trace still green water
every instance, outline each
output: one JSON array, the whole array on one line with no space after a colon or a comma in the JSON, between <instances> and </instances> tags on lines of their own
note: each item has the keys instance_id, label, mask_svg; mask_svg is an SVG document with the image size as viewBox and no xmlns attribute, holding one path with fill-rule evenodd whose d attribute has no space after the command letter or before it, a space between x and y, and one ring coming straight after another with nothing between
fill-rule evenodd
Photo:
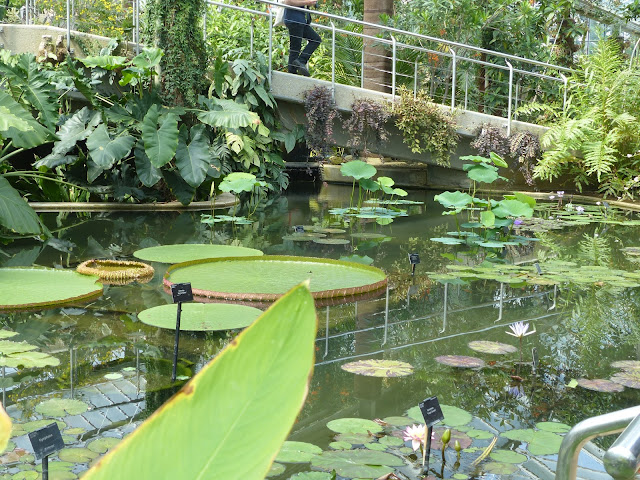
<instances>
[{"instance_id":1,"label":"still green water","mask_svg":"<svg viewBox=\"0 0 640 480\"><path fill-rule=\"evenodd\" d=\"M434 192L413 192L409 198L425 204L408 206L408 215L382 227L372 219L356 219L346 226L328 213L330 208L349 205L350 187L329 186L317 194L294 194L278 197L257 208L252 225L201 224L199 212L151 213L74 213L42 214L56 238L48 242L22 241L7 245L3 266L40 265L67 269L91 258L133 259L134 250L164 244L195 243L231 244L260 249L266 254L337 258L355 255L366 257L389 274L389 296L352 303L318 308L319 328L316 343L316 365L307 400L290 436L292 440L312 442L326 450L334 435L325 426L328 421L340 417L382 418L401 415L427 397L437 396L440 403L463 408L496 433L509 428L530 428L540 421L557 421L572 425L586 418L640 403L640 391L628 388L619 393L600 393L573 386L573 378L608 378L619 370L609 366L612 361L640 358L639 297L639 288L614 289L603 285L560 286L555 297L553 286L505 287L504 303L500 310L500 284L490 280L446 287L428 279L427 271L444 271L450 263L478 264L484 253L465 254L460 246L443 245L429 240L456 229L453 217L442 216L442 207L433 201ZM63 416L69 447L81 447L99 438L122 438L171 395L170 380L174 333L139 323L136 314L145 309L171 302L161 283L167 264L152 263L157 272L150 283L105 287L104 296L88 304L42 311L1 315L3 326L21 333L14 339L27 341L62 360L59 367L5 372L4 404L19 424L40 419L34 408L51 395L83 400L92 407L84 414ZM505 260L516 263L552 259L572 260L579 265L601 265L635 271L637 264L620 249L640 245L639 227L592 223L539 234L540 241L505 251ZM185 333L181 338L179 375L190 377L221 350L235 334L229 333ZM402 360L416 368L410 377L383 379L357 376L340 369L341 364L367 358ZM504 356L476 353L466 345L472 340L491 340L519 346L518 340L507 334L509 323L527 321L537 332L522 340L523 365L517 353ZM341 227L347 231L326 236L349 240L346 244L324 244L286 240L297 224ZM483 358L489 366L481 370L455 369L435 362L439 355L468 355ZM36 465L33 459L24 454L0 457L0 479ZM70 476L79 474L97 455L92 454L69 467ZM467 466L464 461L458 472L474 478L496 478ZM279 479L310 469L308 464L288 466ZM407 254L419 252L421 261L412 277ZM25 435L15 437L15 448L28 450ZM540 362L534 374L530 364L534 347ZM501 439L499 446L516 449L519 444Z\"/></svg>"}]
</instances>

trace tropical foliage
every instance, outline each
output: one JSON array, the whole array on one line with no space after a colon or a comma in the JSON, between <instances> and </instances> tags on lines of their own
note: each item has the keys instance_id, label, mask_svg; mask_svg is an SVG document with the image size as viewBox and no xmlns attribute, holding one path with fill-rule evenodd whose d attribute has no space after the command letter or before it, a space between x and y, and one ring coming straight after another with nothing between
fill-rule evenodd
<instances>
[{"instance_id":1,"label":"tropical foliage","mask_svg":"<svg viewBox=\"0 0 640 480\"><path fill-rule=\"evenodd\" d=\"M618 43L613 40L602 40L592 55L582 57L580 67L570 82L570 96L566 113L559 122L543 138L542 145L548 149L534 169L535 177L545 180L551 180L566 174L570 177L578 190L588 187L595 187L606 196L633 197L640 186L640 139L640 120L635 114L640 106L640 76L637 70L628 66L623 57Z\"/></svg>"}]
</instances>

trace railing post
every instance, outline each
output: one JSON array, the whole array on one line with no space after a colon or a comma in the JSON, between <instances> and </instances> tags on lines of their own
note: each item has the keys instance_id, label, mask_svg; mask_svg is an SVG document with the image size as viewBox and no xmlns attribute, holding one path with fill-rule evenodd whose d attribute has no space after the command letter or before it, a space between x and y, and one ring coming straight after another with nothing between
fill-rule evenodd
<instances>
[{"instance_id":1,"label":"railing post","mask_svg":"<svg viewBox=\"0 0 640 480\"><path fill-rule=\"evenodd\" d=\"M254 46L254 38L255 24L254 26L255 21L254 17L251 18L250 33L250 57L253 58Z\"/></svg>"},{"instance_id":2,"label":"railing post","mask_svg":"<svg viewBox=\"0 0 640 480\"><path fill-rule=\"evenodd\" d=\"M571 429L563 438L558 455L555 480L576 480L577 466L579 454L584 444L595 437L613 434L622 431L634 419L640 414L640 406L638 406L586 419L580 422Z\"/></svg>"},{"instance_id":3,"label":"railing post","mask_svg":"<svg viewBox=\"0 0 640 480\"><path fill-rule=\"evenodd\" d=\"M415 62L414 73L414 101L417 97L418 77L418 63L417 58Z\"/></svg>"},{"instance_id":4,"label":"railing post","mask_svg":"<svg viewBox=\"0 0 640 480\"><path fill-rule=\"evenodd\" d=\"M513 67L510 62L505 60L505 61L509 68L509 72L508 105L508 117L507 132L507 136L511 135L512 109L512 101L513 79Z\"/></svg>"},{"instance_id":5,"label":"railing post","mask_svg":"<svg viewBox=\"0 0 640 480\"><path fill-rule=\"evenodd\" d=\"M640 453L640 415L633 420L607 451L604 456L603 461L606 470L610 475L616 479L633 479L635 474L638 469L638 460Z\"/></svg>"},{"instance_id":6,"label":"railing post","mask_svg":"<svg viewBox=\"0 0 640 480\"><path fill-rule=\"evenodd\" d=\"M396 41L395 37L391 34L392 44L392 101L395 102L396 82Z\"/></svg>"},{"instance_id":7,"label":"railing post","mask_svg":"<svg viewBox=\"0 0 640 480\"><path fill-rule=\"evenodd\" d=\"M139 0L135 0L134 4L135 8L135 36L136 50L136 54L137 56L140 52L140 43L139 30L140 4Z\"/></svg>"},{"instance_id":8,"label":"railing post","mask_svg":"<svg viewBox=\"0 0 640 480\"><path fill-rule=\"evenodd\" d=\"M66 0L66 10L67 30L67 50L69 54L71 52L70 37L70 30L71 28L70 23L70 19L71 15L70 14L70 0Z\"/></svg>"},{"instance_id":9,"label":"railing post","mask_svg":"<svg viewBox=\"0 0 640 480\"><path fill-rule=\"evenodd\" d=\"M449 47L449 49L453 56L452 61L452 84L451 107L451 111L453 112L455 108L455 101L456 79L456 64L457 60L456 53L454 50Z\"/></svg>"},{"instance_id":10,"label":"railing post","mask_svg":"<svg viewBox=\"0 0 640 480\"><path fill-rule=\"evenodd\" d=\"M563 117L566 113L567 94L568 84L568 79L564 74L560 73L560 75L564 83L563 102Z\"/></svg>"},{"instance_id":11,"label":"railing post","mask_svg":"<svg viewBox=\"0 0 640 480\"><path fill-rule=\"evenodd\" d=\"M468 108L468 83L469 75L468 71L466 72L465 73L465 90L464 109L467 110Z\"/></svg>"},{"instance_id":12,"label":"railing post","mask_svg":"<svg viewBox=\"0 0 640 480\"><path fill-rule=\"evenodd\" d=\"M273 38L273 9L269 8L269 23L268 54L269 59L268 64L269 86L271 90L272 82L272 72Z\"/></svg>"},{"instance_id":13,"label":"railing post","mask_svg":"<svg viewBox=\"0 0 640 480\"><path fill-rule=\"evenodd\" d=\"M360 78L361 82L360 88L364 88L364 75L365 65L364 44L364 40L363 42L363 48L361 52L361 74Z\"/></svg>"},{"instance_id":14,"label":"railing post","mask_svg":"<svg viewBox=\"0 0 640 480\"><path fill-rule=\"evenodd\" d=\"M335 25L333 21L331 21L332 35L332 51L331 70L332 98L335 102Z\"/></svg>"},{"instance_id":15,"label":"railing post","mask_svg":"<svg viewBox=\"0 0 640 480\"><path fill-rule=\"evenodd\" d=\"M519 98L519 90L521 82L521 77L516 83L515 89L514 108L514 120L517 120L517 113Z\"/></svg>"},{"instance_id":16,"label":"railing post","mask_svg":"<svg viewBox=\"0 0 640 480\"><path fill-rule=\"evenodd\" d=\"M207 9L208 5L209 4L205 3L205 10L203 16L203 37L206 43L207 37Z\"/></svg>"}]
</instances>

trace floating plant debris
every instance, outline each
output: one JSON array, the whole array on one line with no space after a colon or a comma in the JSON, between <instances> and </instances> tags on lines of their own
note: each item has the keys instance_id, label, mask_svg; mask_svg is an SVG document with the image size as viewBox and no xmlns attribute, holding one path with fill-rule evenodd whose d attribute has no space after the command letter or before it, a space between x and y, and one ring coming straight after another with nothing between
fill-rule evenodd
<instances>
[{"instance_id":1,"label":"floating plant debris","mask_svg":"<svg viewBox=\"0 0 640 480\"><path fill-rule=\"evenodd\" d=\"M387 285L386 273L377 268L360 264L336 260L308 257L279 256L207 259L175 265L169 268L163 281L167 288L174 283L191 282L194 295L203 297L229 299L265 301L275 300L291 288L306 280L310 280L310 290L315 298L328 298L345 297L379 291Z\"/></svg>"},{"instance_id":2,"label":"floating plant debris","mask_svg":"<svg viewBox=\"0 0 640 480\"><path fill-rule=\"evenodd\" d=\"M510 345L498 342L490 341L472 341L467 344L471 349L482 353L497 354L504 354L513 353L517 351L517 347Z\"/></svg>"},{"instance_id":3,"label":"floating plant debris","mask_svg":"<svg viewBox=\"0 0 640 480\"><path fill-rule=\"evenodd\" d=\"M486 364L483 360L476 357L455 355L446 355L442 356L434 357L437 362L448 366L460 368L477 368L482 367Z\"/></svg>"},{"instance_id":4,"label":"floating plant debris","mask_svg":"<svg viewBox=\"0 0 640 480\"><path fill-rule=\"evenodd\" d=\"M405 362L390 360L385 360L369 359L348 363L341 366L342 369L348 372L360 375L376 377L400 377L410 375L413 373L413 366Z\"/></svg>"},{"instance_id":5,"label":"floating plant debris","mask_svg":"<svg viewBox=\"0 0 640 480\"><path fill-rule=\"evenodd\" d=\"M262 251L255 249L237 246L202 244L178 244L176 245L164 245L146 248L135 251L133 255L137 258L142 260L163 263L173 264L209 258L229 257L258 256L264 255Z\"/></svg>"},{"instance_id":6,"label":"floating plant debris","mask_svg":"<svg viewBox=\"0 0 640 480\"><path fill-rule=\"evenodd\" d=\"M71 303L85 301L96 298L102 294L102 285L97 282L97 277L82 275L72 270L41 268L0 268L0 311L7 311L24 310L38 308L51 308Z\"/></svg>"},{"instance_id":7,"label":"floating plant debris","mask_svg":"<svg viewBox=\"0 0 640 480\"><path fill-rule=\"evenodd\" d=\"M183 303L182 308L180 330L191 331L218 331L244 328L251 324L263 311L250 306L219 303ZM168 304L150 308L139 313L138 317L143 323L157 327L176 330L177 304Z\"/></svg>"}]
</instances>

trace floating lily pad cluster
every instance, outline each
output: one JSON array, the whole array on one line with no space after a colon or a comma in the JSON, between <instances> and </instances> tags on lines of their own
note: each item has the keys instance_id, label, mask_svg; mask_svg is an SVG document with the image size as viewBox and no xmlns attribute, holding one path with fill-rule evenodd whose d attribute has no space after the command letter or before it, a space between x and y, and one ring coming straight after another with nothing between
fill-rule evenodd
<instances>
[{"instance_id":1,"label":"floating lily pad cluster","mask_svg":"<svg viewBox=\"0 0 640 480\"><path fill-rule=\"evenodd\" d=\"M359 375L386 378L407 376L413 374L413 368L410 364L401 361L389 360L368 359L344 364L340 367L345 371Z\"/></svg>"},{"instance_id":2,"label":"floating lily pad cluster","mask_svg":"<svg viewBox=\"0 0 640 480\"><path fill-rule=\"evenodd\" d=\"M33 368L49 366L56 366L60 364L59 359L43 352L34 351L39 348L26 342L19 342L8 340L7 339L17 335L17 332L13 332L5 330L0 330L0 366L19 368ZM5 377L3 385L5 387L11 386L12 380Z\"/></svg>"},{"instance_id":3,"label":"floating lily pad cluster","mask_svg":"<svg viewBox=\"0 0 640 480\"><path fill-rule=\"evenodd\" d=\"M577 385L590 390L611 393L617 393L623 391L624 387L636 389L640 389L640 361L634 360L624 360L622 361L616 361L611 364L612 367L620 369L620 371L612 375L610 379L593 379L581 378L577 380Z\"/></svg>"},{"instance_id":4,"label":"floating lily pad cluster","mask_svg":"<svg viewBox=\"0 0 640 480\"><path fill-rule=\"evenodd\" d=\"M485 262L477 266L450 265L446 266L452 273L430 273L430 278L441 283L467 283L477 280L490 280L515 285L557 285L566 283L582 285L611 286L623 288L631 288L640 286L640 272L632 272L601 266L578 265L574 262L556 260L539 264L541 274L534 265L518 265L496 264Z\"/></svg>"},{"instance_id":5,"label":"floating lily pad cluster","mask_svg":"<svg viewBox=\"0 0 640 480\"><path fill-rule=\"evenodd\" d=\"M346 230L339 228L325 227L318 225L304 225L301 232L297 231L287 235L283 236L283 240L297 242L313 242L318 244L333 245L345 245L350 244L350 240L343 237L333 238L335 237L327 238L328 235L339 234L337 235L345 234Z\"/></svg>"}]
</instances>

